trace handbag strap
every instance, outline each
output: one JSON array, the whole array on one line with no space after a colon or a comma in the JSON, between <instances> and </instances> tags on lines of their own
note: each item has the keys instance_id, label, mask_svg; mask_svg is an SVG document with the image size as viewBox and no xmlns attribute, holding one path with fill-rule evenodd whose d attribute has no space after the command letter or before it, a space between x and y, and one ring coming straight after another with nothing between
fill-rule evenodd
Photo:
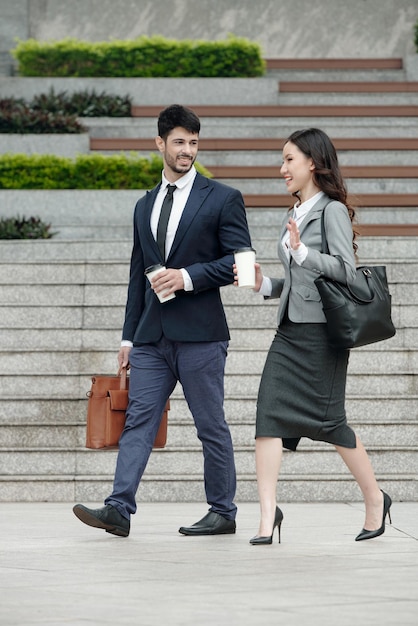
<instances>
[{"instance_id":1,"label":"handbag strap","mask_svg":"<svg viewBox=\"0 0 418 626\"><path fill-rule=\"evenodd\" d=\"M325 224L325 210L329 203L324 207L324 208L322 212L321 219L321 228L322 248L322 252L328 254L329 254L329 249L326 235Z\"/></svg>"},{"instance_id":2,"label":"handbag strap","mask_svg":"<svg viewBox=\"0 0 418 626\"><path fill-rule=\"evenodd\" d=\"M321 228L322 248L322 252L327 254L330 255L330 253L327 240L325 226L325 210L329 203L324 207L321 217ZM345 266L344 261L342 257L338 255L335 255L335 258L339 261L343 268L345 273Z\"/></svg>"},{"instance_id":3,"label":"handbag strap","mask_svg":"<svg viewBox=\"0 0 418 626\"><path fill-rule=\"evenodd\" d=\"M375 296L374 282L373 279L377 280L372 271L372 268L365 266L357 269L361 271L365 278L365 282L370 293L368 298L355 293L355 292L349 284L345 283L345 286L351 295L358 303L365 304L372 302ZM323 253L330 254L326 236L325 223L325 211L326 207L324 207L321 218L321 232ZM335 258L340 262L345 272L345 266L343 258L339 255L335 255Z\"/></svg>"}]
</instances>

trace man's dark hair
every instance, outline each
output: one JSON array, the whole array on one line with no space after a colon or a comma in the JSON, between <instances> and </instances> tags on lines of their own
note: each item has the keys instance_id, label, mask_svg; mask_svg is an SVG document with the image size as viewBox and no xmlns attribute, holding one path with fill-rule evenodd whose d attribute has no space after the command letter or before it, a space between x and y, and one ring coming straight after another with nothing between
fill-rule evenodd
<instances>
[{"instance_id":1,"label":"man's dark hair","mask_svg":"<svg viewBox=\"0 0 418 626\"><path fill-rule=\"evenodd\" d=\"M196 114L190 109L178 104L174 104L161 111L158 120L158 133L161 138L165 140L170 132L177 127L181 127L194 134L199 134L200 130L200 121Z\"/></svg>"}]
</instances>

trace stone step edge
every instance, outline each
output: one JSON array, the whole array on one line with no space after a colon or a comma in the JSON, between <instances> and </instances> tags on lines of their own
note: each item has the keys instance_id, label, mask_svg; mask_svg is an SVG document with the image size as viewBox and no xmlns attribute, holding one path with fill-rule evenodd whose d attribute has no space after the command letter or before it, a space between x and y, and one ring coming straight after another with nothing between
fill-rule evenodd
<instances>
[{"instance_id":1,"label":"stone step edge","mask_svg":"<svg viewBox=\"0 0 418 626\"><path fill-rule=\"evenodd\" d=\"M24 448L14 447L0 447L0 454L8 453L23 454L27 454L25 455L44 453L48 454L61 452L90 454L99 453L105 454L109 453L116 452L116 449L89 449L82 446L62 447L50 446L52 447L28 447ZM398 445L389 446L373 445L367 445L368 452L418 452L418 446L404 446ZM201 446L176 446L153 450L153 454L172 454L196 452L201 452ZM323 448L325 444L316 446L314 441L309 448L298 448L298 454L309 454L329 452L334 454L333 448ZM251 446L234 445L235 452L254 452L254 448ZM291 452L286 450L286 454Z\"/></svg>"},{"instance_id":2,"label":"stone step edge","mask_svg":"<svg viewBox=\"0 0 418 626\"><path fill-rule=\"evenodd\" d=\"M374 93L401 93L418 92L418 82L414 81L393 82L387 81L326 81L279 81L279 93Z\"/></svg>"},{"instance_id":3,"label":"stone step edge","mask_svg":"<svg viewBox=\"0 0 418 626\"><path fill-rule=\"evenodd\" d=\"M245 151L252 150L281 152L286 138L263 138L203 138L199 140L199 151ZM418 150L418 138L331 138L336 150ZM90 150L119 150L156 151L155 139L129 138L98 138L90 137Z\"/></svg>"},{"instance_id":4,"label":"stone step edge","mask_svg":"<svg viewBox=\"0 0 418 626\"><path fill-rule=\"evenodd\" d=\"M380 166L341 166L341 171L344 178L359 179L389 178L393 179L404 178L418 178L418 166L402 166L382 165ZM215 179L235 178L236 179L281 179L281 175L280 166L244 166L212 165L210 170Z\"/></svg>"},{"instance_id":5,"label":"stone step edge","mask_svg":"<svg viewBox=\"0 0 418 626\"><path fill-rule=\"evenodd\" d=\"M86 419L60 421L59 423L43 422L40 418L36 422L26 421L14 421L13 418L5 422L0 422L0 430L11 428L15 429L22 428L22 429L29 428L46 429L53 428L57 429L86 427ZM395 422L391 419L383 420L380 418L370 421L366 421L361 416L349 420L351 425L384 427L389 426L418 426L417 420L404 418ZM192 418L188 419L182 418L171 418L169 413L168 419L172 426L181 427L195 427ZM229 425L234 428L242 426L254 426L255 420L248 418L242 418L238 420L229 420ZM4 449L0 444L0 450ZM171 401L177 400L173 397ZM256 400L255 396L252 400Z\"/></svg>"},{"instance_id":6,"label":"stone step edge","mask_svg":"<svg viewBox=\"0 0 418 626\"><path fill-rule=\"evenodd\" d=\"M418 178L418 166L402 165L403 166L381 165L376 166L341 166L342 175L347 179L375 179L379 178L388 179ZM215 179L254 179L258 180L267 179L279 179L282 177L279 165L275 166L218 165L214 165L209 168Z\"/></svg>"},{"instance_id":7,"label":"stone step edge","mask_svg":"<svg viewBox=\"0 0 418 626\"><path fill-rule=\"evenodd\" d=\"M418 194L414 193L374 193L366 194L361 193L357 194L348 194L348 201L356 206L361 207L418 207ZM290 204L288 194L244 194L244 201L247 208L289 208ZM379 227L392 226L383 224L362 224L363 233L369 236L372 234L376 235ZM381 236L393 234L388 228L387 232L382 231ZM406 229L403 234L407 236ZM404 226L402 225L392 225L395 226ZM412 224L405 226L413 226Z\"/></svg>"},{"instance_id":8,"label":"stone step edge","mask_svg":"<svg viewBox=\"0 0 418 626\"><path fill-rule=\"evenodd\" d=\"M290 106L286 105L189 105L199 117L229 117L233 118L258 117L290 118L301 117L390 117L398 118L405 117L418 117L418 106L412 105L294 105ZM133 118L157 118L161 110L161 105L133 105L130 110Z\"/></svg>"},{"instance_id":9,"label":"stone step edge","mask_svg":"<svg viewBox=\"0 0 418 626\"><path fill-rule=\"evenodd\" d=\"M104 474L106 475L73 475L69 478L70 475L0 475L0 483L9 482L26 482L30 481L37 482L94 482L113 481L113 475ZM353 480L352 476L347 470L347 474L343 473L339 474L333 473L332 478L327 478L323 475L319 474L281 474L286 480L291 482L300 481L312 482L321 481L327 482ZM186 475L177 475L171 480L166 475L154 474L143 474L142 481L153 482L192 482L202 480L202 474ZM412 474L394 474L386 473L378 475L380 480L410 481L414 482L418 479ZM238 481L256 481L255 471L254 474L237 474Z\"/></svg>"},{"instance_id":10,"label":"stone step edge","mask_svg":"<svg viewBox=\"0 0 418 626\"><path fill-rule=\"evenodd\" d=\"M346 402L357 402L362 401L367 402L371 400L379 400L379 402L393 402L409 400L412 402L418 402L418 394L396 394L396 396L391 395L387 396L383 395L376 396L375 394L368 395L364 394L359 396L351 394L346 394ZM60 397L54 398L33 398L29 399L26 397L6 396L2 396L2 402L24 402L26 405L28 402L66 402L70 403L87 402L85 397L81 398L64 398ZM225 401L236 402L248 402L256 400L256 395L243 395L235 396L229 395L225 397ZM175 402L186 402L185 398L180 395L173 397L172 395L171 400ZM86 376L91 377L91 374L86 374Z\"/></svg>"},{"instance_id":11,"label":"stone step edge","mask_svg":"<svg viewBox=\"0 0 418 626\"><path fill-rule=\"evenodd\" d=\"M353 70L356 69L360 70L369 69L377 70L378 69L390 69L403 70L403 59L396 57L389 57L385 58L265 58L267 70L286 69L326 70L347 69Z\"/></svg>"}]
</instances>

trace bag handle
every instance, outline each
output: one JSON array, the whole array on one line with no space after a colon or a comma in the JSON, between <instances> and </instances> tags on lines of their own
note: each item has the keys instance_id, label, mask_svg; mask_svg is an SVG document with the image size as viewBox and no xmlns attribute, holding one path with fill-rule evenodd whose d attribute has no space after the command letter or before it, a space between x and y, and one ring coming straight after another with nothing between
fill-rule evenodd
<instances>
[{"instance_id":1,"label":"bag handle","mask_svg":"<svg viewBox=\"0 0 418 626\"><path fill-rule=\"evenodd\" d=\"M126 390L127 388L127 368L125 367L120 367L118 371L117 376L120 376L120 390Z\"/></svg>"}]
</instances>

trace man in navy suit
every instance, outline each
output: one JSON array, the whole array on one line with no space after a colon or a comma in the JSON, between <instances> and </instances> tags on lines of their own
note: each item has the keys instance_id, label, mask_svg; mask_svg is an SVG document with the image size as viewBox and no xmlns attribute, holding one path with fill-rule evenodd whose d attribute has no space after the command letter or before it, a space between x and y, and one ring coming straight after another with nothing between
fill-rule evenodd
<instances>
[{"instance_id":1,"label":"man in navy suit","mask_svg":"<svg viewBox=\"0 0 418 626\"><path fill-rule=\"evenodd\" d=\"M193 111L180 105L171 105L159 114L156 144L163 158L162 182L136 204L134 216L134 239L127 301L121 348L118 356L119 366L130 366L130 394L125 428L121 436L112 494L105 501L105 506L99 509L89 509L77 503L73 510L77 517L85 523L119 536L128 536L130 529L130 516L136 512L136 492L148 461L166 402L179 380L192 415L204 454L204 483L209 511L202 519L191 526L178 529L184 535L235 534L236 507L234 503L236 479L232 440L224 414L224 372L229 336L227 323L220 295L220 287L233 283L234 249L251 246L243 198L239 191L202 176L194 167L198 149L200 121ZM167 191L172 192L172 206L166 232L161 236L160 219L165 211ZM167 269L161 272L150 282L144 274L147 267L162 263ZM175 298L160 303L157 293L166 295L175 294Z\"/></svg>"}]
</instances>

